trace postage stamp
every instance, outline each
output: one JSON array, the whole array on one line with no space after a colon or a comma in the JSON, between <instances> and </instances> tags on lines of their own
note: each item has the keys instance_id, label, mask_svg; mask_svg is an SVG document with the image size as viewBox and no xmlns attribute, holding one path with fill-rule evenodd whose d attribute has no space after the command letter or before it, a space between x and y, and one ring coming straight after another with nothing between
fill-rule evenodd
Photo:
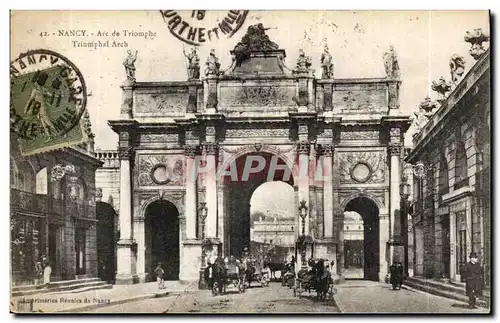
<instances>
[{"instance_id":1,"label":"postage stamp","mask_svg":"<svg viewBox=\"0 0 500 323\"><path fill-rule=\"evenodd\" d=\"M86 107L87 91L84 79L78 68L66 57L53 51L44 49L26 51L20 55L10 65L11 86L10 99L10 116L11 130L19 137L20 150L23 155L30 155L80 143L87 140L80 121Z\"/></svg>"},{"instance_id":2,"label":"postage stamp","mask_svg":"<svg viewBox=\"0 0 500 323\"><path fill-rule=\"evenodd\" d=\"M170 10L160 10L162 16L170 31L174 36L182 41L191 45L202 45L208 41L212 42L222 38L231 38L241 27L245 21L249 11L245 10L214 11L202 10L180 11ZM212 24L215 20L216 24Z\"/></svg>"}]
</instances>

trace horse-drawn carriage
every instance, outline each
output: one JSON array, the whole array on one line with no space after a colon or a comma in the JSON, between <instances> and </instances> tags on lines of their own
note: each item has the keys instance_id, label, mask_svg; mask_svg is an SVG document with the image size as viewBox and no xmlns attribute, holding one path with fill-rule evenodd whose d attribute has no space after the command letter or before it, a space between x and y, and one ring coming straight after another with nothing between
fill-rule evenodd
<instances>
[{"instance_id":1,"label":"horse-drawn carriage","mask_svg":"<svg viewBox=\"0 0 500 323\"><path fill-rule=\"evenodd\" d=\"M322 300L331 299L336 294L336 290L332 276L327 266L327 260L323 259L311 259L309 262L310 270L305 268L298 271L294 283L294 296L302 297L300 296L306 292L310 293L312 289L316 291L318 299Z\"/></svg>"},{"instance_id":2,"label":"horse-drawn carriage","mask_svg":"<svg viewBox=\"0 0 500 323\"><path fill-rule=\"evenodd\" d=\"M257 259L250 257L246 257L243 261L246 266L245 273L245 282L248 287L250 287L252 282L260 283L262 287L267 287L269 284L269 272L263 269L260 262Z\"/></svg>"},{"instance_id":3,"label":"horse-drawn carriage","mask_svg":"<svg viewBox=\"0 0 500 323\"><path fill-rule=\"evenodd\" d=\"M245 265L234 257L230 257L225 261L223 258L219 257L214 262L208 266L205 273L205 277L208 282L213 295L215 296L219 294L225 293L228 286L234 286L237 290L240 293L245 291L245 278L246 274L245 269Z\"/></svg>"}]
</instances>

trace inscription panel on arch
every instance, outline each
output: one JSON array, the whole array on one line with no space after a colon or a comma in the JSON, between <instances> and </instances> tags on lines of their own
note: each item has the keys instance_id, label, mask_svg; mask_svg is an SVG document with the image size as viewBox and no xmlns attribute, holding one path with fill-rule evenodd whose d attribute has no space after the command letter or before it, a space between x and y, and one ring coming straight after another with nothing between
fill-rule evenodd
<instances>
[{"instance_id":1,"label":"inscription panel on arch","mask_svg":"<svg viewBox=\"0 0 500 323\"><path fill-rule=\"evenodd\" d=\"M287 111L289 107L295 106L293 99L296 95L296 88L294 84L287 85L289 84L260 84L252 85L238 84L241 86L221 86L219 89L219 107L231 111L246 111L250 107L264 107L275 108L272 110L282 110Z\"/></svg>"}]
</instances>

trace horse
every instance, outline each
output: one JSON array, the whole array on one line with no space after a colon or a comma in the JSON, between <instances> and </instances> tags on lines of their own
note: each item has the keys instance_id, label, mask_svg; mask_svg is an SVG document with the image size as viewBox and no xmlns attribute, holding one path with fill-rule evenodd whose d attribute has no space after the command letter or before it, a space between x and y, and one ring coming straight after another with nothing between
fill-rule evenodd
<instances>
[{"instance_id":1,"label":"horse","mask_svg":"<svg viewBox=\"0 0 500 323\"><path fill-rule=\"evenodd\" d=\"M325 269L324 259L320 259L314 263L312 270L313 275L314 287L317 293L317 298L320 300L325 300L328 292L328 288L330 283L331 277L331 273Z\"/></svg>"},{"instance_id":2,"label":"horse","mask_svg":"<svg viewBox=\"0 0 500 323\"><path fill-rule=\"evenodd\" d=\"M209 287L212 291L213 294L220 294L224 291L225 293L225 283L227 276L227 274L224 261L222 257L217 257L213 264L209 264L209 265L205 270L205 278L207 282L208 280ZM214 287L215 284L215 289Z\"/></svg>"},{"instance_id":3,"label":"horse","mask_svg":"<svg viewBox=\"0 0 500 323\"><path fill-rule=\"evenodd\" d=\"M282 278L285 272L286 274L286 265L283 263L269 262L265 262L264 265L264 267L268 267L269 268L271 272L270 279L273 279L277 280L276 275L275 276L277 270L281 272L281 276Z\"/></svg>"}]
</instances>

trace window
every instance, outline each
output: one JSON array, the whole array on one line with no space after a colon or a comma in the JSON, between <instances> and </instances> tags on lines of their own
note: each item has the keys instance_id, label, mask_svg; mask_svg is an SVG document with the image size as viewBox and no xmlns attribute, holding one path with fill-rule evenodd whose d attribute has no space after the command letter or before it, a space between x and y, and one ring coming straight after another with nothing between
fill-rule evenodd
<instances>
[{"instance_id":1,"label":"window","mask_svg":"<svg viewBox=\"0 0 500 323\"><path fill-rule=\"evenodd\" d=\"M25 161L19 165L19 176L18 189L22 191L27 192L34 193L35 191L35 173L33 168L29 162Z\"/></svg>"},{"instance_id":2,"label":"window","mask_svg":"<svg viewBox=\"0 0 500 323\"><path fill-rule=\"evenodd\" d=\"M440 154L439 173L439 184L438 182L440 195L442 195L448 193L449 189L448 165L446 158L443 152Z\"/></svg>"},{"instance_id":3,"label":"window","mask_svg":"<svg viewBox=\"0 0 500 323\"><path fill-rule=\"evenodd\" d=\"M456 149L455 156L455 180L454 189L458 189L467 185L468 185L467 168L467 158L465 148L463 142L459 142Z\"/></svg>"},{"instance_id":4,"label":"window","mask_svg":"<svg viewBox=\"0 0 500 323\"><path fill-rule=\"evenodd\" d=\"M36 193L39 194L47 194L48 192L48 182L47 171L47 167L45 167L36 174Z\"/></svg>"}]
</instances>

